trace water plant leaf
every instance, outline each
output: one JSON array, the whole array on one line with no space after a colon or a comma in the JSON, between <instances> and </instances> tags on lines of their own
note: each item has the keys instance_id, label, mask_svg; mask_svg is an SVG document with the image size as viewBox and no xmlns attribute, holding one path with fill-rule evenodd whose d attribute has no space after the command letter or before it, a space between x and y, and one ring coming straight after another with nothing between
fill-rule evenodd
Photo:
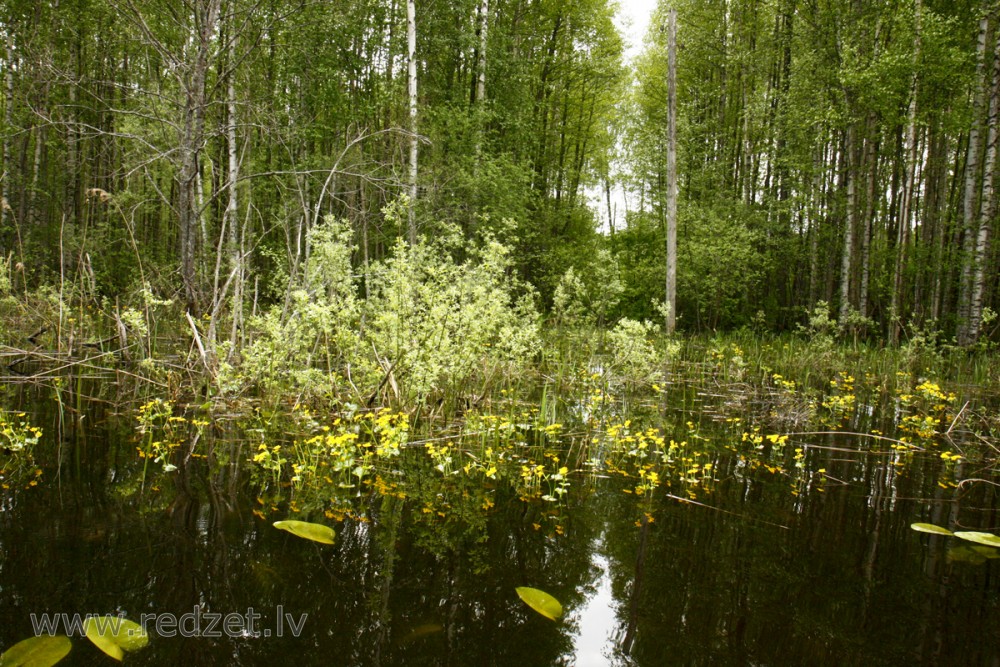
<instances>
[{"instance_id":1,"label":"water plant leaf","mask_svg":"<svg viewBox=\"0 0 1000 667\"><path fill-rule=\"evenodd\" d=\"M140 649L148 644L148 636L143 628L139 624L121 617L108 615L101 617L88 617L84 622L84 629L86 637L102 651L111 657L119 661L123 660L124 652Z\"/></svg>"},{"instance_id":2,"label":"water plant leaf","mask_svg":"<svg viewBox=\"0 0 1000 667\"><path fill-rule=\"evenodd\" d=\"M22 640L11 647L0 656L0 667L49 667L58 663L71 651L72 644L69 638L65 636L55 636L43 635Z\"/></svg>"},{"instance_id":3,"label":"water plant leaf","mask_svg":"<svg viewBox=\"0 0 1000 667\"><path fill-rule=\"evenodd\" d=\"M951 536L956 534L945 528L933 524L925 523L912 523L910 527L914 530L920 532L945 535Z\"/></svg>"},{"instance_id":4,"label":"water plant leaf","mask_svg":"<svg viewBox=\"0 0 1000 667\"><path fill-rule=\"evenodd\" d=\"M955 536L965 540L993 547L1000 547L1000 537L989 533L972 531L961 531L953 533Z\"/></svg>"},{"instance_id":5,"label":"water plant leaf","mask_svg":"<svg viewBox=\"0 0 1000 667\"><path fill-rule=\"evenodd\" d=\"M541 590L529 587L517 587L515 590L520 598L531 608L543 616L552 620L557 620L562 614L562 606L553 596Z\"/></svg>"},{"instance_id":6,"label":"water plant leaf","mask_svg":"<svg viewBox=\"0 0 1000 667\"><path fill-rule=\"evenodd\" d=\"M294 520L285 520L272 523L274 527L284 530L299 537L321 543L328 544L334 544L335 531L326 525Z\"/></svg>"}]
</instances>

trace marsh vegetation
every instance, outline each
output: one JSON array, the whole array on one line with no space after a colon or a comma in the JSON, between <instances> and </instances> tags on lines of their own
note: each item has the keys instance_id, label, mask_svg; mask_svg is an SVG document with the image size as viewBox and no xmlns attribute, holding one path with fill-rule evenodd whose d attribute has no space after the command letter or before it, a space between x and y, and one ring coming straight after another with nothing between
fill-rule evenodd
<instances>
[{"instance_id":1,"label":"marsh vegetation","mask_svg":"<svg viewBox=\"0 0 1000 667\"><path fill-rule=\"evenodd\" d=\"M993 2L660 1L640 55L628 61L612 3L601 0L273 2L122 0L9 1L0 6L0 635L1 663L260 664L663 664L665 650L676 664L993 664L1000 597L995 576L1000 489L1000 285L996 178L1000 98L1000 23ZM134 640L101 630L107 619L193 613L263 613L258 630L183 637L147 626ZM92 615L76 627L39 633L34 614Z\"/></svg>"}]
</instances>

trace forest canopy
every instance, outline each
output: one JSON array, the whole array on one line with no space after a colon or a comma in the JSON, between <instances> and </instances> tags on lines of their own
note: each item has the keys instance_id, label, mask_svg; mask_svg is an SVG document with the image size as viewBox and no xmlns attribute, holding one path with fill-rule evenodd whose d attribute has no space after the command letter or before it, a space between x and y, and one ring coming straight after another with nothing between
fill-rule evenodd
<instances>
[{"instance_id":1,"label":"forest canopy","mask_svg":"<svg viewBox=\"0 0 1000 667\"><path fill-rule=\"evenodd\" d=\"M430 242L456 266L471 266L492 243L502 243L516 291L562 322L572 313L598 324L661 317L665 253L667 99L666 11L678 15L678 328L693 331L747 327L780 331L804 324L817 307L851 333L894 343L918 328L932 328L966 346L996 336L1000 281L995 179L1000 99L1000 23L995 2L965 0L661 0L640 56L628 62L615 20L617 5L606 0L370 0L319 2L308 0L59 0L8 0L0 10L2 197L0 217L1 286L10 298L25 299L47 287L99 307L173 300L195 318L207 318L209 347L242 332L247 317L272 306L291 307L294 291L309 283L310 236L329 216L346 232L351 298L375 299L382 283L371 271L412 246Z\"/></svg>"}]
</instances>

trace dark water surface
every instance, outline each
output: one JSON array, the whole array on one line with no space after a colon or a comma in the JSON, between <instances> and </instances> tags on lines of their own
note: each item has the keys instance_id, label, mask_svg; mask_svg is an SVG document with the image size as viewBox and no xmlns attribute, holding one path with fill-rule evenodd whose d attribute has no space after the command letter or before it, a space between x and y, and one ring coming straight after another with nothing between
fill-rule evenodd
<instances>
[{"instance_id":1,"label":"dark water surface","mask_svg":"<svg viewBox=\"0 0 1000 667\"><path fill-rule=\"evenodd\" d=\"M36 487L8 493L0 510L0 650L34 634L32 614L123 614L134 621L153 613L150 645L125 657L128 665L1000 665L1000 563L950 538L919 534L908 527L917 520L978 531L999 528L998 495L985 482L954 488L937 454L917 455L904 465L894 465L890 449L862 454L857 438L836 435L798 438L812 447L808 467L825 470L822 482L796 486L785 473L750 468L734 454L717 455L715 488L688 504L661 494L641 507L613 476L586 483L580 474L563 506L520 500L515 492L497 488L487 511L467 488L418 487L405 499L368 493L357 501L362 520L326 521L338 531L335 545L308 543L270 525L288 513L254 514L260 506L244 464L253 451L238 430L217 418L208 430L214 465L195 457L174 473L150 475L143 490L133 417L112 415L110 403L92 402L59 411L52 400L37 397L28 412L47 434L38 461L45 473ZM566 614L556 623L533 612L514 593L517 586L540 587L562 601ZM76 638L64 665L108 665L114 662L83 638ZM209 628L211 614L229 615L230 636L215 636L225 624ZM199 628L203 637L171 636L170 613L186 632ZM450 512L425 511L435 497L449 499ZM247 615L260 614L248 629Z\"/></svg>"}]
</instances>

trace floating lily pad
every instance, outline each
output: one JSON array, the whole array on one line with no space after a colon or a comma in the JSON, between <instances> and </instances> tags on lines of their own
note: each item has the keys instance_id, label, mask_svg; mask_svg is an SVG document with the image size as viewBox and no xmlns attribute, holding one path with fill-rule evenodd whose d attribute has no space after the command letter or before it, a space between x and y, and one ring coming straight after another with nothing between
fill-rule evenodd
<instances>
[{"instance_id":1,"label":"floating lily pad","mask_svg":"<svg viewBox=\"0 0 1000 667\"><path fill-rule=\"evenodd\" d=\"M330 544L334 543L335 531L326 525L294 520L274 521L274 527L284 530L299 537L321 543Z\"/></svg>"},{"instance_id":2,"label":"floating lily pad","mask_svg":"<svg viewBox=\"0 0 1000 667\"><path fill-rule=\"evenodd\" d=\"M520 598L531 608L543 616L552 620L557 620L562 614L562 605L551 595L538 589L527 587L517 587L515 590Z\"/></svg>"},{"instance_id":3,"label":"floating lily pad","mask_svg":"<svg viewBox=\"0 0 1000 667\"><path fill-rule=\"evenodd\" d=\"M43 635L22 640L11 647L0 656L0 667L50 667L61 661L71 651L72 643L68 637Z\"/></svg>"},{"instance_id":4,"label":"floating lily pad","mask_svg":"<svg viewBox=\"0 0 1000 667\"><path fill-rule=\"evenodd\" d=\"M1000 537L989 533L970 531L961 531L953 533L955 536L965 540L992 547L1000 547Z\"/></svg>"},{"instance_id":5,"label":"floating lily pad","mask_svg":"<svg viewBox=\"0 0 1000 667\"><path fill-rule=\"evenodd\" d=\"M105 653L116 660L121 661L126 651L132 651L142 648L148 644L148 636L142 627L134 622L120 617L107 615L102 617L88 617L84 622L84 630L87 638Z\"/></svg>"},{"instance_id":6,"label":"floating lily pad","mask_svg":"<svg viewBox=\"0 0 1000 667\"><path fill-rule=\"evenodd\" d=\"M910 527L915 531L920 532L952 536L956 534L947 529L933 524L925 523L913 523Z\"/></svg>"}]
</instances>

